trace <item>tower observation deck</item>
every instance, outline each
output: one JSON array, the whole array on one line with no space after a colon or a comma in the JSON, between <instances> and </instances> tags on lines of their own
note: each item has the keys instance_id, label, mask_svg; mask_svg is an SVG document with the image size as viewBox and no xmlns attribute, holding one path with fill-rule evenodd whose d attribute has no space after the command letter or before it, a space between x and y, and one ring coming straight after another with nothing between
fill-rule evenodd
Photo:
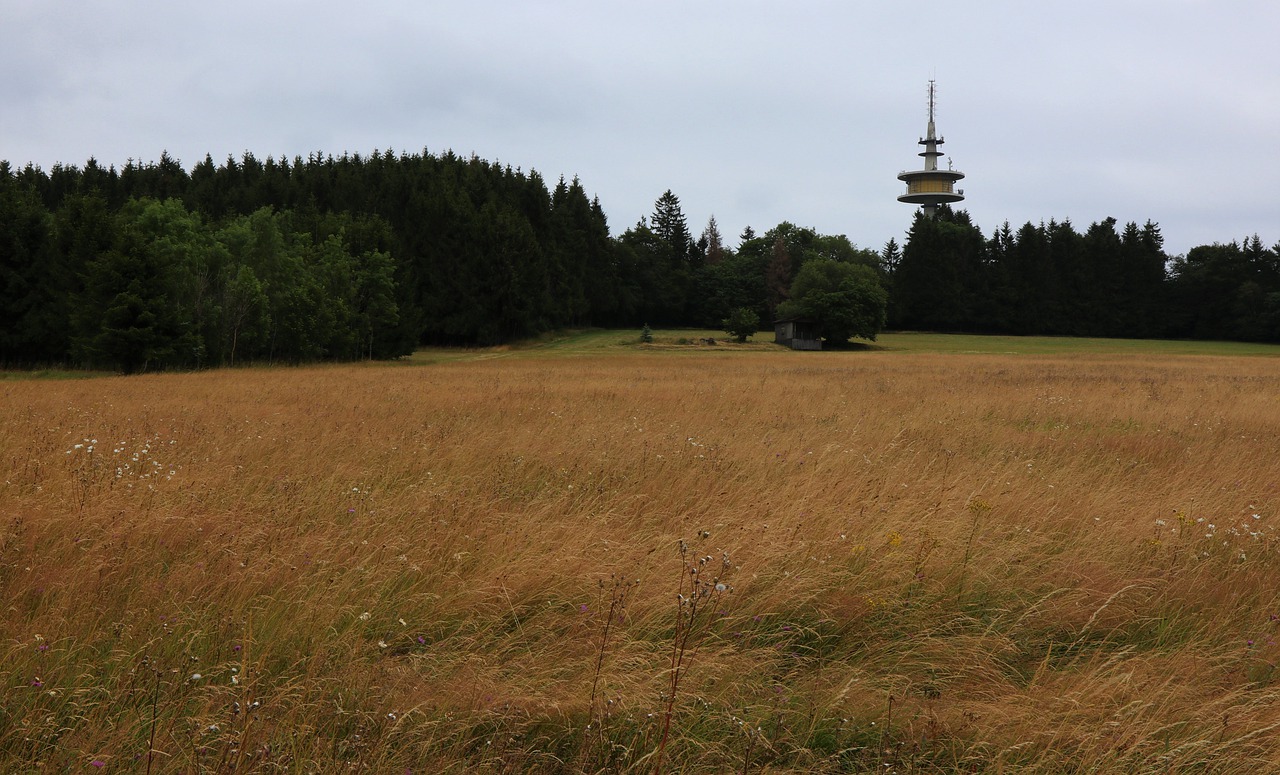
<instances>
[{"instance_id":1,"label":"tower observation deck","mask_svg":"<svg viewBox=\"0 0 1280 775\"><path fill-rule=\"evenodd\" d=\"M938 157L944 155L937 148L944 143L944 138L936 136L934 116L936 100L935 82L931 79L928 85L929 111L927 135L918 141L926 149L918 155L924 158L923 169L902 172L896 177L907 184L907 192L897 198L900 202L922 205L925 217L934 217L939 204L956 202L964 199L963 189L954 189L955 182L964 178L964 174L953 169L939 170L937 163Z\"/></svg>"}]
</instances>

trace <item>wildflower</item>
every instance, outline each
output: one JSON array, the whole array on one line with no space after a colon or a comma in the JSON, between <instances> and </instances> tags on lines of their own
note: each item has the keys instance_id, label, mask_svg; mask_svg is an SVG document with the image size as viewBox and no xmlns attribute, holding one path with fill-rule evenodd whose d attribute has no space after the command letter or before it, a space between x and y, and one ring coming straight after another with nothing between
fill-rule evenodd
<instances>
[{"instance_id":1,"label":"wildflower","mask_svg":"<svg viewBox=\"0 0 1280 775\"><path fill-rule=\"evenodd\" d=\"M384 649L388 647L388 645L385 641L380 639L378 642L379 649L380 648Z\"/></svg>"},{"instance_id":2,"label":"wildflower","mask_svg":"<svg viewBox=\"0 0 1280 775\"><path fill-rule=\"evenodd\" d=\"M39 688L43 686L43 682L38 676L33 678L30 684L33 687Z\"/></svg>"},{"instance_id":3,"label":"wildflower","mask_svg":"<svg viewBox=\"0 0 1280 775\"><path fill-rule=\"evenodd\" d=\"M361 621L367 621L370 619L371 615L367 610L358 616Z\"/></svg>"},{"instance_id":4,"label":"wildflower","mask_svg":"<svg viewBox=\"0 0 1280 775\"><path fill-rule=\"evenodd\" d=\"M96 760L90 761L90 765L96 768L101 768L105 766L105 761L94 759Z\"/></svg>"},{"instance_id":5,"label":"wildflower","mask_svg":"<svg viewBox=\"0 0 1280 775\"><path fill-rule=\"evenodd\" d=\"M589 611L588 605L584 603L579 606L578 610L582 613L588 613Z\"/></svg>"},{"instance_id":6,"label":"wildflower","mask_svg":"<svg viewBox=\"0 0 1280 775\"><path fill-rule=\"evenodd\" d=\"M193 673L190 677L190 681L198 681L202 679L202 674L198 673Z\"/></svg>"},{"instance_id":7,"label":"wildflower","mask_svg":"<svg viewBox=\"0 0 1280 775\"><path fill-rule=\"evenodd\" d=\"M723 582L719 582L715 584L715 590L718 592L722 592L726 591L727 587Z\"/></svg>"}]
</instances>

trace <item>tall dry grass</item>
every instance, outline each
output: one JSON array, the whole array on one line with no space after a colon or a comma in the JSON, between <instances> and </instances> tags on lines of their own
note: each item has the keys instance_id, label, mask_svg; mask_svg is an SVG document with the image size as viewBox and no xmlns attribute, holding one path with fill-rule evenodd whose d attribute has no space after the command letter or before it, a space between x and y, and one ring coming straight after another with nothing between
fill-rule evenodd
<instances>
[{"instance_id":1,"label":"tall dry grass","mask_svg":"<svg viewBox=\"0 0 1280 775\"><path fill-rule=\"evenodd\" d=\"M1267 359L1029 357L788 353L674 358L642 354L556 359L508 358L412 368L379 365L0 384L0 572L3 702L0 706L0 769L141 772L517 771L578 772L1255 772L1280 770L1278 507L1280 503L1280 371Z\"/></svg>"}]
</instances>

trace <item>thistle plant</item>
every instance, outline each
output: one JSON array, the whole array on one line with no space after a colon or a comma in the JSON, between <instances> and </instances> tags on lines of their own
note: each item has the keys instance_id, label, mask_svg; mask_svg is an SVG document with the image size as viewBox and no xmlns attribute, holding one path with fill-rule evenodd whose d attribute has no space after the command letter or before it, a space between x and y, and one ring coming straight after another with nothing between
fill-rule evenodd
<instances>
[{"instance_id":1,"label":"thistle plant","mask_svg":"<svg viewBox=\"0 0 1280 775\"><path fill-rule=\"evenodd\" d=\"M661 772L676 701L681 682L691 668L722 597L733 590L723 579L733 567L727 552L722 552L717 569L713 555L694 555L686 541L681 539L679 543L681 574L676 595L677 607L667 686L663 699L665 705L661 733L655 759L654 773ZM710 536L709 532L703 530L698 537L704 540Z\"/></svg>"}]
</instances>

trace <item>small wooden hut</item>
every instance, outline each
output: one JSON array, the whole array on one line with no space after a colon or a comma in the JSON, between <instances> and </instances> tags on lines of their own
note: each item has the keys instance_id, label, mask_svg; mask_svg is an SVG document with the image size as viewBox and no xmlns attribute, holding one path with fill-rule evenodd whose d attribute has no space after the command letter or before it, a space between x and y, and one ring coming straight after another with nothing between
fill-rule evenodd
<instances>
[{"instance_id":1,"label":"small wooden hut","mask_svg":"<svg viewBox=\"0 0 1280 775\"><path fill-rule=\"evenodd\" d=\"M796 350L822 350L821 335L816 322L810 319L797 317L779 319L774 321L775 335L775 343L781 344Z\"/></svg>"}]
</instances>

